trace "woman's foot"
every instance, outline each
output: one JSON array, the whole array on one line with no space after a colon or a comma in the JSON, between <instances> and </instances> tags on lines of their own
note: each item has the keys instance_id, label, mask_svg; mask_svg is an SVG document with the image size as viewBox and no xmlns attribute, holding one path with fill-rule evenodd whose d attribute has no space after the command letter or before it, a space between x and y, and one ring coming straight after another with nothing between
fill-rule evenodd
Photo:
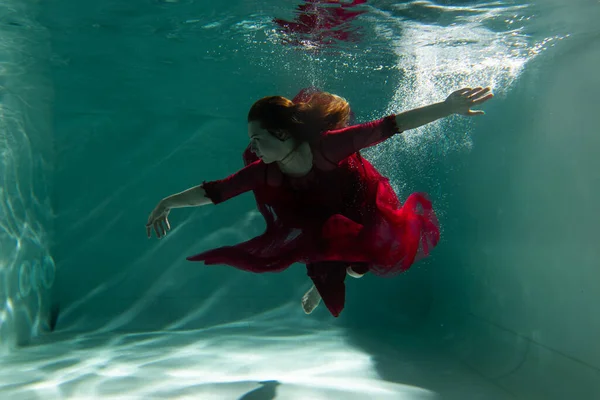
<instances>
[{"instance_id":1,"label":"woman's foot","mask_svg":"<svg viewBox=\"0 0 600 400\"><path fill-rule=\"evenodd\" d=\"M321 301L321 297L317 290L314 284L304 295L302 299L302 306L306 314L312 313L315 308L319 305Z\"/></svg>"},{"instance_id":2,"label":"woman's foot","mask_svg":"<svg viewBox=\"0 0 600 400\"><path fill-rule=\"evenodd\" d=\"M361 278L364 274L365 273L361 274L356 272L352 269L352 266L348 266L346 271L348 275L354 278Z\"/></svg>"}]
</instances>

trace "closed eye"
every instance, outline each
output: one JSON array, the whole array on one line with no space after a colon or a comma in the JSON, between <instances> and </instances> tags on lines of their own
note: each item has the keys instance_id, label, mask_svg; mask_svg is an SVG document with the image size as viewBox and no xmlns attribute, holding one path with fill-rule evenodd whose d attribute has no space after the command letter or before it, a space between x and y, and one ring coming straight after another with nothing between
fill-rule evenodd
<instances>
[{"instance_id":1,"label":"closed eye","mask_svg":"<svg viewBox=\"0 0 600 400\"><path fill-rule=\"evenodd\" d=\"M276 138L281 141L283 141L285 138L283 132L279 131L277 132L269 130L267 130L268 133Z\"/></svg>"}]
</instances>

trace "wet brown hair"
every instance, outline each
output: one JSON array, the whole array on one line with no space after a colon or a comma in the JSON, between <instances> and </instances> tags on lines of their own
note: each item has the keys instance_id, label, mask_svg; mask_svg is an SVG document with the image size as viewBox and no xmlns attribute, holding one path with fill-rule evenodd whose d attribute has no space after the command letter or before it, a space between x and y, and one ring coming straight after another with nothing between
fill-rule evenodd
<instances>
[{"instance_id":1,"label":"wet brown hair","mask_svg":"<svg viewBox=\"0 0 600 400\"><path fill-rule=\"evenodd\" d=\"M286 131L298 142L310 141L324 131L341 128L347 125L350 117L350 107L347 101L339 96L324 92L314 93L306 102L294 103L285 97L277 96L271 96L265 97L255 102L250 109L248 115L248 122L259 121L262 127L278 138L283 139L281 131Z\"/></svg>"}]
</instances>

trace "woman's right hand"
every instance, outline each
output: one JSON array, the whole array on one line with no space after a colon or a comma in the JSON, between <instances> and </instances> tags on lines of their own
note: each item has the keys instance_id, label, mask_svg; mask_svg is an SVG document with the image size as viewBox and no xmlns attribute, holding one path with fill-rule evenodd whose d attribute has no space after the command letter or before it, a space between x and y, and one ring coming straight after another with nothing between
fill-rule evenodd
<instances>
[{"instance_id":1,"label":"woman's right hand","mask_svg":"<svg viewBox=\"0 0 600 400\"><path fill-rule=\"evenodd\" d=\"M147 222L146 227L148 238L151 238L151 231L153 227L157 237L158 238L165 236L167 231L170 230L170 225L167 217L170 211L170 208L168 208L162 199L151 213L149 217Z\"/></svg>"},{"instance_id":2,"label":"woman's right hand","mask_svg":"<svg viewBox=\"0 0 600 400\"><path fill-rule=\"evenodd\" d=\"M479 105L494 97L490 87L482 88L484 87L479 87L475 88L465 88L457 90L450 94L444 103L449 107L452 114L459 114L467 116L473 116L486 114L481 110L471 110L471 107Z\"/></svg>"}]
</instances>

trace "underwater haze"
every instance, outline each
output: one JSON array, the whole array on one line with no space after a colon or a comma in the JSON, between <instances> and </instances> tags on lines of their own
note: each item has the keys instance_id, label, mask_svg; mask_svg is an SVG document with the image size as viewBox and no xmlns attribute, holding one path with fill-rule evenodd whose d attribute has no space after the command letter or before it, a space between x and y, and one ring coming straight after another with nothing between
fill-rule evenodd
<instances>
[{"instance_id":1,"label":"underwater haze","mask_svg":"<svg viewBox=\"0 0 600 400\"><path fill-rule=\"evenodd\" d=\"M600 148L600 3L596 0L435 1L235 0L221 3L196 0L46 0L0 0L0 399L232 399L236 400L307 399L461 399L591 400L600 398L600 250L599 244ZM146 218L161 198L207 181L225 177L243 166L242 153L248 144L247 115L250 106L262 96L281 95L290 98L309 85L347 98L359 123L442 100L461 87L491 86L496 97L480 107L487 114L473 118L453 116L397 136L362 153L389 179L402 202L413 192L428 192L440 220L441 240L430 256L392 279L370 276L346 280L346 306L339 318L333 318L323 305L305 316L299 301L312 284L301 264L280 273L251 274L226 266L212 266L186 261L186 257L215 247L234 244L262 233L266 226L249 192L217 206L177 209L170 212L171 231L164 239L146 238Z\"/></svg>"}]
</instances>

